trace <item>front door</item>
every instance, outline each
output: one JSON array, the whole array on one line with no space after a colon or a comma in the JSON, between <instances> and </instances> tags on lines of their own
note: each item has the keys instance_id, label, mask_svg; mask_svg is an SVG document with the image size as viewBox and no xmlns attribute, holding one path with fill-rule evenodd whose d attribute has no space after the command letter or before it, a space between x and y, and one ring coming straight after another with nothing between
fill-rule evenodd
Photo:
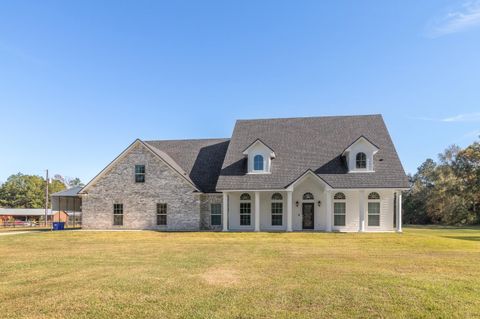
<instances>
[{"instance_id":1,"label":"front door","mask_svg":"<svg viewBox=\"0 0 480 319\"><path fill-rule=\"evenodd\" d=\"M302 226L303 229L314 229L314 203L303 203L302 208L303 219Z\"/></svg>"}]
</instances>

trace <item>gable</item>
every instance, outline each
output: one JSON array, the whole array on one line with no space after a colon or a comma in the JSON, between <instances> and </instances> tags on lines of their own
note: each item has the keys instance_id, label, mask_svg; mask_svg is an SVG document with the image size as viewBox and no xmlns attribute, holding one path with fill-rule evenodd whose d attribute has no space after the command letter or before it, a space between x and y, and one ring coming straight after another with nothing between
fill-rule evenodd
<instances>
[{"instance_id":1,"label":"gable","mask_svg":"<svg viewBox=\"0 0 480 319\"><path fill-rule=\"evenodd\" d=\"M126 184L130 184L130 181L134 182L134 168L136 164L146 165L147 176L146 177L148 181L149 169L148 166L154 167L161 167L164 171L168 171L172 175L168 178L180 178L194 190L198 190L194 183L190 180L185 172L168 156L150 147L141 141L137 139L108 165L84 187L80 190L79 194L85 194L98 183L105 179L109 179L113 176L120 177L120 180ZM147 166L146 163L150 164Z\"/></svg>"}]
</instances>

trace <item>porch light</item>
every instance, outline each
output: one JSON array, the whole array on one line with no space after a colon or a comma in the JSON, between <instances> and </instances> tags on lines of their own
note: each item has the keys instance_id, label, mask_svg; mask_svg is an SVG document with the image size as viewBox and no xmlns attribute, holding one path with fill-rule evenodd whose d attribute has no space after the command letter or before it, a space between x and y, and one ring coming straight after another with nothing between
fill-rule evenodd
<instances>
[{"instance_id":1,"label":"porch light","mask_svg":"<svg viewBox=\"0 0 480 319\"><path fill-rule=\"evenodd\" d=\"M321 206L321 202L320 199L317 203L319 207Z\"/></svg>"},{"instance_id":2,"label":"porch light","mask_svg":"<svg viewBox=\"0 0 480 319\"><path fill-rule=\"evenodd\" d=\"M299 205L299 201L295 201L297 202L295 203L297 208Z\"/></svg>"}]
</instances>

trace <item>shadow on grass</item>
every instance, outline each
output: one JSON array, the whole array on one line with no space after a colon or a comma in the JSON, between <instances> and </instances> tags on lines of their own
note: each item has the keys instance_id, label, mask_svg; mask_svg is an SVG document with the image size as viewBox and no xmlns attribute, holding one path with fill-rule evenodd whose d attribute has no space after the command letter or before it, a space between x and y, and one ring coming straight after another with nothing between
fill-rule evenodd
<instances>
[{"instance_id":1,"label":"shadow on grass","mask_svg":"<svg viewBox=\"0 0 480 319\"><path fill-rule=\"evenodd\" d=\"M413 225L405 225L402 227L407 228L427 229L434 230L480 230L480 225L473 225L459 226L439 225L431 225L433 224L427 225L415 225L411 224Z\"/></svg>"},{"instance_id":2,"label":"shadow on grass","mask_svg":"<svg viewBox=\"0 0 480 319\"><path fill-rule=\"evenodd\" d=\"M480 236L442 236L443 238L456 239L460 240L475 241L479 241L480 243Z\"/></svg>"}]
</instances>

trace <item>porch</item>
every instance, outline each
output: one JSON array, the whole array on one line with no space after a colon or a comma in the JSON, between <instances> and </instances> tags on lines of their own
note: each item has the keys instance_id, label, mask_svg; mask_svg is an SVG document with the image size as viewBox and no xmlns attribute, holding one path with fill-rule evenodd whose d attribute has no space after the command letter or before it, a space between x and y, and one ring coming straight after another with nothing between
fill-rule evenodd
<instances>
[{"instance_id":1,"label":"porch","mask_svg":"<svg viewBox=\"0 0 480 319\"><path fill-rule=\"evenodd\" d=\"M389 189L348 189L342 190L334 189L309 183L304 183L292 189L264 190L239 190L223 192L223 210L222 223L223 231L314 231L367 232L375 232L402 231L401 220L401 191Z\"/></svg>"}]
</instances>

